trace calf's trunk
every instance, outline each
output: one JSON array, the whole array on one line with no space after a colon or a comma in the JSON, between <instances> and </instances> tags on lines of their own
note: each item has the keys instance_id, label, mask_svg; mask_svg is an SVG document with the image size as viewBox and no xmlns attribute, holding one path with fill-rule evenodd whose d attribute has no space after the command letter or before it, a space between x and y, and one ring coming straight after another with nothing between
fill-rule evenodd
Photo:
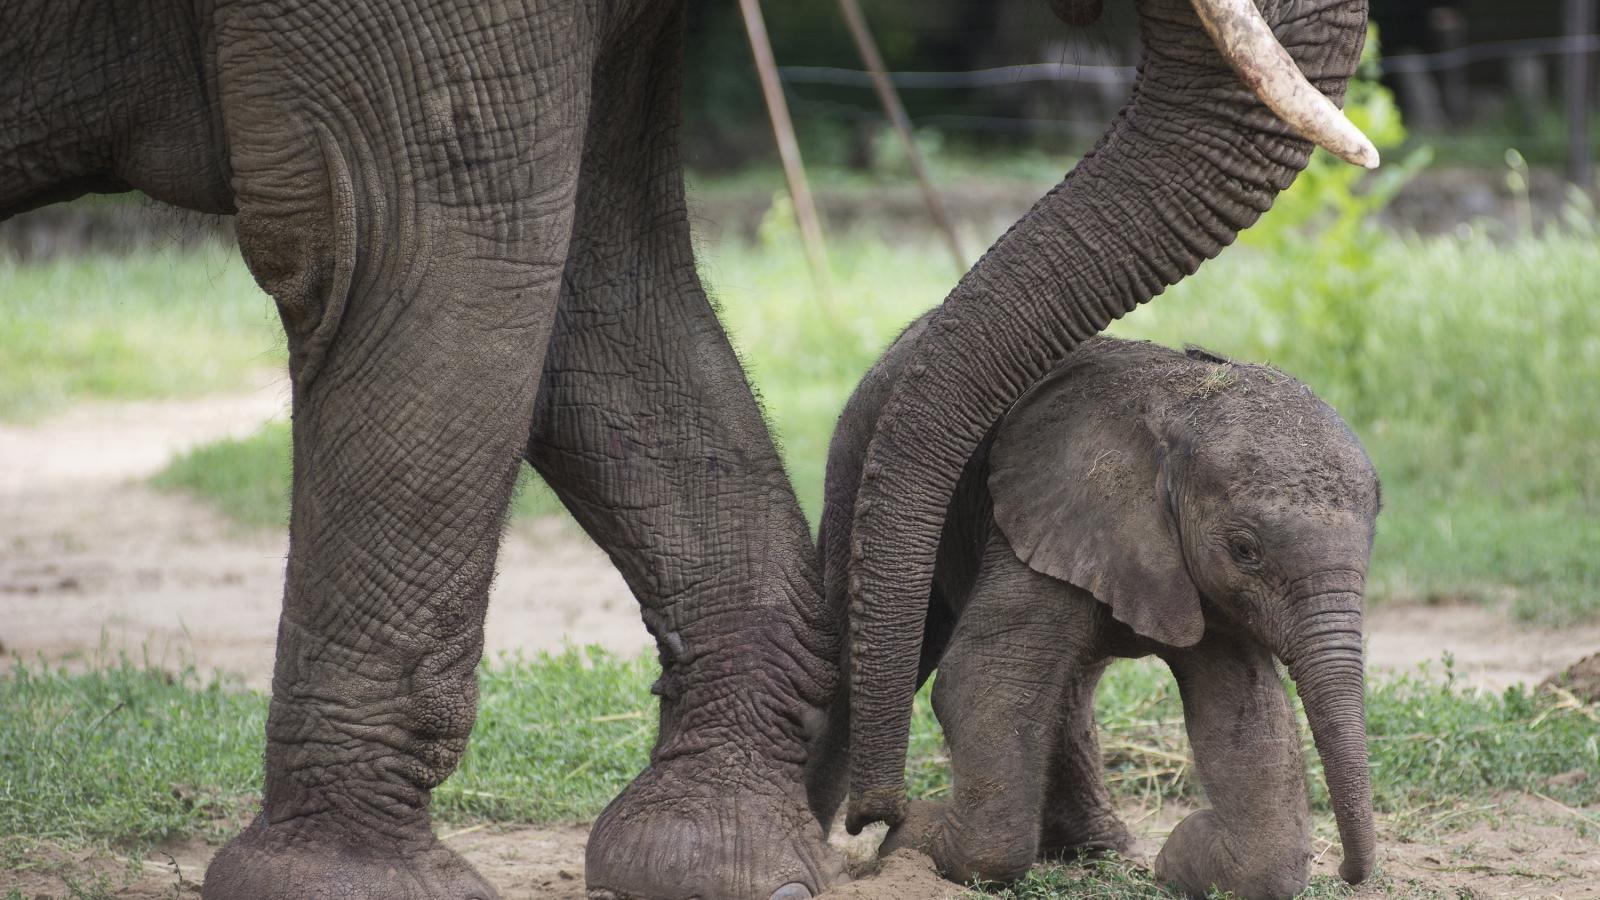
<instances>
[{"instance_id":1,"label":"calf's trunk","mask_svg":"<svg viewBox=\"0 0 1600 900\"><path fill-rule=\"evenodd\" d=\"M1358 884L1370 874L1375 858L1375 839L1364 701L1364 671L1361 638L1362 598L1358 590L1323 595L1315 601L1318 611L1307 616L1279 655L1284 658L1300 695L1321 761L1344 853L1340 874L1348 883Z\"/></svg>"}]
</instances>

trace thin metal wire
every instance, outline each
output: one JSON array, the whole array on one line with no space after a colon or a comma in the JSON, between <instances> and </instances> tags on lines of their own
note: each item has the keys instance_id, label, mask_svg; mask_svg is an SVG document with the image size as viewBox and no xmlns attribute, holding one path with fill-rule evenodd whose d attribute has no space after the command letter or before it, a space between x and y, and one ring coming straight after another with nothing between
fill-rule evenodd
<instances>
[{"instance_id":1,"label":"thin metal wire","mask_svg":"<svg viewBox=\"0 0 1600 900\"><path fill-rule=\"evenodd\" d=\"M1136 76L1136 67L1128 66L1060 63L1035 63L961 71L899 71L888 74L896 88L938 90L1004 87L1036 82L1069 82L1093 84L1131 84ZM1380 65L1385 73L1445 71L1490 60L1532 56L1564 56L1600 52L1600 33L1557 37L1485 42L1433 53L1396 54L1382 59ZM777 70L785 83L872 88L874 84L871 72L840 67L782 66Z\"/></svg>"}]
</instances>

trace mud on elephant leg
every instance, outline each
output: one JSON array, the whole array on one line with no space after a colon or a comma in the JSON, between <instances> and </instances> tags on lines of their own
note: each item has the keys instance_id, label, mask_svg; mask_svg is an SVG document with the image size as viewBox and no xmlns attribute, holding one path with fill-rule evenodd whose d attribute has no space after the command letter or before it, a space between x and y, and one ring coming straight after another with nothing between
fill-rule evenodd
<instances>
[{"instance_id":1,"label":"mud on elephant leg","mask_svg":"<svg viewBox=\"0 0 1600 900\"><path fill-rule=\"evenodd\" d=\"M1081 852L1128 852L1134 839L1117 815L1104 781L1104 767L1094 719L1094 692L1107 664L1088 665L1067 685L1048 777L1039 852L1041 858L1071 857Z\"/></svg>"},{"instance_id":2,"label":"mud on elephant leg","mask_svg":"<svg viewBox=\"0 0 1600 900\"><path fill-rule=\"evenodd\" d=\"M675 137L679 11L641 24L606 51L596 76L596 100L579 191L578 212L557 322L529 446L529 458L586 530L617 564L637 598L662 660L660 733L649 767L598 817L588 845L586 876L592 897L719 900L811 897L842 874L842 859L824 843L820 827L807 808L802 780L807 744L834 686L837 636L822 604L809 532L741 369L698 282L689 237Z\"/></svg>"}]
</instances>

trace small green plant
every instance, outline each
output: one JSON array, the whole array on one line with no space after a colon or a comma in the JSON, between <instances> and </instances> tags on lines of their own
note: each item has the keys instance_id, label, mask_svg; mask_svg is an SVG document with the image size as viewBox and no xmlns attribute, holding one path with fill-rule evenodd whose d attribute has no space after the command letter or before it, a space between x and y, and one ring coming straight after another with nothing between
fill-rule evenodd
<instances>
[{"instance_id":1,"label":"small green plant","mask_svg":"<svg viewBox=\"0 0 1600 900\"><path fill-rule=\"evenodd\" d=\"M1410 180L1431 162L1432 152L1426 147L1417 148L1398 161L1387 157L1405 144L1408 135L1391 92L1379 82L1379 41L1376 26L1371 26L1357 74L1348 84L1344 110L1349 119L1366 134L1386 157L1377 173L1368 173L1318 148L1292 186L1277 197L1270 212L1258 224L1241 235L1241 243L1274 253L1305 255L1320 265L1354 267L1365 261L1380 239L1375 233L1375 218Z\"/></svg>"},{"instance_id":2,"label":"small green plant","mask_svg":"<svg viewBox=\"0 0 1600 900\"><path fill-rule=\"evenodd\" d=\"M1238 380L1230 364L1213 365L1202 380L1200 388L1202 394L1208 396L1220 393L1235 385Z\"/></svg>"}]
</instances>

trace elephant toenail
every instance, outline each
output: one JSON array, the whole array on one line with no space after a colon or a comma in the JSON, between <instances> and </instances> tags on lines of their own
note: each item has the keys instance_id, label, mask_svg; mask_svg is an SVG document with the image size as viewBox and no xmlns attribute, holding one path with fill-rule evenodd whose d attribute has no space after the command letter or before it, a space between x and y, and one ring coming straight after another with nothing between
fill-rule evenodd
<instances>
[{"instance_id":1,"label":"elephant toenail","mask_svg":"<svg viewBox=\"0 0 1600 900\"><path fill-rule=\"evenodd\" d=\"M768 900L810 900L813 896L812 892L804 885L797 883L789 883L777 889Z\"/></svg>"}]
</instances>

